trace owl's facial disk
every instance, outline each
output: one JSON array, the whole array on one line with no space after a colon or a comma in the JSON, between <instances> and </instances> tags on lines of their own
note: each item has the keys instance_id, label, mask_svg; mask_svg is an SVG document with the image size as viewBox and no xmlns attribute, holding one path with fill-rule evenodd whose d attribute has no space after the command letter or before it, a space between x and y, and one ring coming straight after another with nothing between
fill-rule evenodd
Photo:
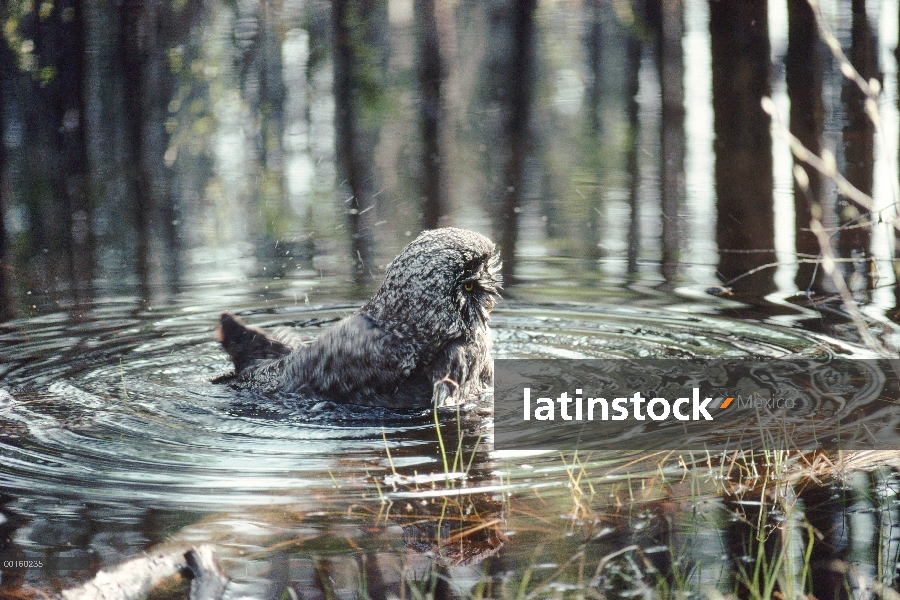
<instances>
[{"instance_id":1,"label":"owl's facial disk","mask_svg":"<svg viewBox=\"0 0 900 600\"><path fill-rule=\"evenodd\" d=\"M470 262L464 269L457 290L457 295L462 317L467 329L471 330L484 325L499 298L502 287L502 278L500 274L501 261L498 253L495 252L489 255L479 257Z\"/></svg>"}]
</instances>

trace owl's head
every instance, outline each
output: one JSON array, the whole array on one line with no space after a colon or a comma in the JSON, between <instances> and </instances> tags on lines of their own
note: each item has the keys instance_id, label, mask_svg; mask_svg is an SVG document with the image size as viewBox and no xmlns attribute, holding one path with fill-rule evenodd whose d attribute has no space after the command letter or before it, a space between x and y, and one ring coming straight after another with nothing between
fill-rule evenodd
<instances>
[{"instance_id":1,"label":"owl's head","mask_svg":"<svg viewBox=\"0 0 900 600\"><path fill-rule=\"evenodd\" d=\"M412 342L419 347L439 347L449 340L473 336L484 330L488 316L499 298L502 282L500 274L500 260L493 243L483 235L454 227L424 231L389 264L381 287L362 310L384 328Z\"/></svg>"}]
</instances>

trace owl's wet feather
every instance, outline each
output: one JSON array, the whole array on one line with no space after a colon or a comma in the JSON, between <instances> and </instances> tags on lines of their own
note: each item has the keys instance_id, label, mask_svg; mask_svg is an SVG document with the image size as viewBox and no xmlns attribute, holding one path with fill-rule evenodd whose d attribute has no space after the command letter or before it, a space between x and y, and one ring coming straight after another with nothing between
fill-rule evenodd
<instances>
[{"instance_id":1,"label":"owl's wet feather","mask_svg":"<svg viewBox=\"0 0 900 600\"><path fill-rule=\"evenodd\" d=\"M389 264L381 287L364 306L313 341L293 348L257 329L250 328L226 312L219 327L219 340L232 358L237 375L231 385L268 392L294 392L299 395L361 405L418 408L462 403L493 386L493 365L490 354L491 336L486 321L501 292L500 265L493 243L480 234L454 227L423 232Z\"/></svg>"}]
</instances>

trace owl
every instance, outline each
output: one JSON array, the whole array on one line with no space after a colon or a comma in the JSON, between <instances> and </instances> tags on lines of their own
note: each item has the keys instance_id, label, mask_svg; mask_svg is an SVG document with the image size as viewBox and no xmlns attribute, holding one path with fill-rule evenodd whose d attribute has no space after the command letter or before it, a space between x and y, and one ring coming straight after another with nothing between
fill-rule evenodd
<instances>
[{"instance_id":1,"label":"owl","mask_svg":"<svg viewBox=\"0 0 900 600\"><path fill-rule=\"evenodd\" d=\"M222 313L217 337L234 363L235 375L231 382L234 387L270 392L289 392L305 397L359 405L414 409L462 403L493 386L492 338L487 322L501 292L500 259L491 240L477 233L455 227L424 231L389 264L381 287L364 306L312 341L293 347L284 336L273 335L245 325L230 313Z\"/></svg>"}]
</instances>

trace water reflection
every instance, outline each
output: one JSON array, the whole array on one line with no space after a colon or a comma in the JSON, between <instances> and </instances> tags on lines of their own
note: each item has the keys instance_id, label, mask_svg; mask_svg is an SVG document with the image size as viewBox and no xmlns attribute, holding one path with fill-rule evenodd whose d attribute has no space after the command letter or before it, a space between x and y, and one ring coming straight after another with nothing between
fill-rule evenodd
<instances>
[{"instance_id":1,"label":"water reflection","mask_svg":"<svg viewBox=\"0 0 900 600\"><path fill-rule=\"evenodd\" d=\"M684 109L685 94L682 82L684 77L684 55L682 51L682 40L684 33L682 1L661 1L660 5L657 41L661 102L660 141L660 189L662 225L661 230L661 275L670 288L676 284L683 245L684 227L682 214L685 198L684 156L685 152Z\"/></svg>"},{"instance_id":2,"label":"water reflection","mask_svg":"<svg viewBox=\"0 0 900 600\"><path fill-rule=\"evenodd\" d=\"M520 215L523 208L528 171L526 160L533 142L530 131L536 58L536 27L535 20L536 0L524 0L507 4L499 3L488 9L493 44L487 50L495 74L488 75L491 96L499 113L498 143L491 148L498 166L494 176L497 182L495 194L494 228L498 231L497 240L504 255L502 270L504 281L515 282ZM491 81L496 76L500 81Z\"/></svg>"},{"instance_id":3,"label":"water reflection","mask_svg":"<svg viewBox=\"0 0 900 600\"><path fill-rule=\"evenodd\" d=\"M846 123L843 129L843 144L847 178L850 183L868 195L872 195L874 172L874 139L875 127L865 108L866 96L855 83L845 82L842 92L842 98L846 108ZM855 259L847 276L852 287L859 289L871 289L875 284L875 267L871 246L872 240L870 223L872 218L867 209L848 198L839 197L837 207L841 229L837 237L837 246L840 256ZM868 19L865 2L854 1L852 5L851 44L848 56L852 65L866 81L879 78L877 62L877 41Z\"/></svg>"},{"instance_id":4,"label":"water reflection","mask_svg":"<svg viewBox=\"0 0 900 600\"><path fill-rule=\"evenodd\" d=\"M302 243L316 270L370 285L396 250L421 227L455 223L492 233L504 250L506 279L553 281L561 277L609 285L722 286L737 297L758 299L775 290L774 247L791 248L790 239L775 240L773 150L772 124L758 102L786 81L791 133L816 154L834 146L838 166L851 184L871 195L875 159L895 150L874 144L876 131L861 93L826 50L809 4L798 1L770 15L765 3L586 2L582 5L444 5L393 0L372 4L349 1L298 5L267 2L56 5L44 16L29 2L13 2L4 10L10 28L3 51L4 290L5 317L37 309L27 292L54 292L58 303L82 304L94 296L131 288L151 304L198 279L197 252L243 252L241 244L252 242L261 261L274 257L280 244ZM853 288L871 289L892 270L875 263L891 258L872 242L877 219L836 191L832 182L798 162L810 181L806 191L796 186L792 219L797 289L820 295L831 289L818 265L818 242L808 229L812 206L820 204ZM862 2L822 8L850 62L865 80L896 72L878 62L891 59ZM768 26L782 27L786 18L788 45L784 56L772 56ZM550 271L527 266L535 255L577 259ZM703 180L714 158L715 199L685 184ZM708 107L693 106L700 79L713 90ZM712 108L711 129L698 117Z\"/></svg>"},{"instance_id":5,"label":"water reflection","mask_svg":"<svg viewBox=\"0 0 900 600\"><path fill-rule=\"evenodd\" d=\"M419 0L414 7L417 18L417 35L419 42L419 87L421 95L420 118L421 137L423 146L422 155L421 189L422 201L422 228L429 229L439 227L447 212L446 175L446 150L447 130L444 84L447 72L444 62L442 46L453 32L448 31L448 17L442 14L439 20L435 0Z\"/></svg>"},{"instance_id":6,"label":"water reflection","mask_svg":"<svg viewBox=\"0 0 900 600\"><path fill-rule=\"evenodd\" d=\"M434 555L442 566L453 567L477 564L498 552L505 541L505 505L497 491L478 492L479 487L489 489L497 483L493 474L494 465L482 441L484 434L480 426L470 424L458 434L452 417L443 421L441 442L432 438L430 448L403 449L398 447L385 457L390 465L390 474L385 479L385 490L390 501L379 512L379 517L402 526L404 544L413 551ZM447 461L448 469L424 471L421 456L434 456ZM452 446L449 453L441 450L440 443L446 439L445 446Z\"/></svg>"},{"instance_id":7,"label":"water reflection","mask_svg":"<svg viewBox=\"0 0 900 600\"><path fill-rule=\"evenodd\" d=\"M597 157L587 163L598 183L592 186L586 204L585 226L587 230L584 239L585 250L577 255L586 258L586 267L595 271L602 254L603 237L610 229L610 224L605 222L602 182L604 167L599 151L610 136L604 114L610 93L605 84L605 76L610 60L607 50L611 35L619 34L624 44L626 58L621 64L627 103L625 107L630 137L626 146L626 170L629 178L628 273L632 275L637 273L637 255L640 243L640 231L638 214L640 175L638 171L638 112L639 72L643 49L643 32L639 27L642 15L642 3L633 3L634 21L630 23L615 23L609 14L609 5L599 0L594 0L585 4L586 32L585 38L588 84L585 88L585 121L587 138ZM557 223L557 230L547 230L550 237L566 237L566 231L560 231Z\"/></svg>"},{"instance_id":8,"label":"water reflection","mask_svg":"<svg viewBox=\"0 0 900 600\"><path fill-rule=\"evenodd\" d=\"M761 297L774 290L773 271L769 269L754 270L775 261L771 121L761 106L761 99L771 95L770 78L770 49L767 26L767 4L758 2L713 2L710 6L710 26L712 49L713 100L715 131L717 214L716 238L719 249L718 275L737 295Z\"/></svg>"},{"instance_id":9,"label":"water reflection","mask_svg":"<svg viewBox=\"0 0 900 600\"><path fill-rule=\"evenodd\" d=\"M804 146L817 155L821 154L824 124L823 87L823 65L827 50L819 38L816 17L809 3L804 0L788 0L788 46L785 61L785 74L790 105L790 131ZM798 162L797 166L803 170L809 182L805 189L794 183L794 212L795 248L798 258L813 259L818 258L820 251L818 241L809 228L812 215L811 206L824 204L826 191L822 178L817 170ZM798 290L813 294L822 292L823 276L822 269L812 261L799 263L795 280Z\"/></svg>"},{"instance_id":10,"label":"water reflection","mask_svg":"<svg viewBox=\"0 0 900 600\"><path fill-rule=\"evenodd\" d=\"M819 538L812 548L810 564L812 568L812 589L814 594L822 594L828 597L845 598L850 595L841 573L834 568L833 561L846 561L850 556L851 537L847 528L847 516L844 511L850 492L837 486L811 487L804 495L805 517L813 529L806 535L814 535Z\"/></svg>"},{"instance_id":11,"label":"water reflection","mask_svg":"<svg viewBox=\"0 0 900 600\"><path fill-rule=\"evenodd\" d=\"M361 4L346 0L337 0L332 3L332 14L335 120L335 153L340 190L346 185L343 201L339 206L346 215L355 280L360 283L371 265L372 211L375 207L375 196L370 157L373 153L376 132L371 126L366 128L363 118L364 111L377 112L382 101L380 56L384 51L384 24L376 21L386 18L382 4Z\"/></svg>"},{"instance_id":12,"label":"water reflection","mask_svg":"<svg viewBox=\"0 0 900 600\"><path fill-rule=\"evenodd\" d=\"M627 237L628 242L627 253L627 272L633 280L639 279L638 263L641 247L641 229L640 210L641 174L639 170L639 158L640 108L638 100L640 82L639 75L644 43L636 30L627 39L627 53L629 58L624 65L625 92L627 97L626 114L631 139L627 148L626 161L626 170L629 176L628 185L629 222ZM599 223L591 230L599 232L593 241L592 247L597 249L592 258L599 258L599 248L603 245L599 235L600 230ZM594 90L601 87L602 76L598 68L595 69L593 92L599 96L599 92ZM596 40L591 42L595 54L600 54L599 48L600 40ZM591 112L592 116L598 115L599 105ZM599 133L599 122L593 125ZM638 4L634 9L638 10L642 7ZM639 11L636 15L639 19L642 15Z\"/></svg>"}]
</instances>

